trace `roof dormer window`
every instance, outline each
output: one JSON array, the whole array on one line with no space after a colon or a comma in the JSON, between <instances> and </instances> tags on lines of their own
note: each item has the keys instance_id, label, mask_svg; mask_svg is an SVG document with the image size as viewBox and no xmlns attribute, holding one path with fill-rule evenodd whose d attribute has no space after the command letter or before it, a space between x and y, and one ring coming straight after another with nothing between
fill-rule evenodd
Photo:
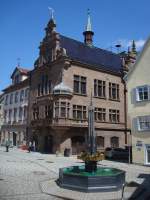
<instances>
[{"instance_id":1,"label":"roof dormer window","mask_svg":"<svg viewBox=\"0 0 150 200\"><path fill-rule=\"evenodd\" d=\"M17 74L14 78L14 84L18 84L20 82L19 78L20 78L19 74Z\"/></svg>"}]
</instances>

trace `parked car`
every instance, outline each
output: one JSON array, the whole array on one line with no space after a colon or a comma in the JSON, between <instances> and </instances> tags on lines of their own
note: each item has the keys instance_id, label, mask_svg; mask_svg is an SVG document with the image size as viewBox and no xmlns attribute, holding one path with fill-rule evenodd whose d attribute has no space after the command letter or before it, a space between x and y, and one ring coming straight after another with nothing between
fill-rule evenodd
<instances>
[{"instance_id":1,"label":"parked car","mask_svg":"<svg viewBox=\"0 0 150 200\"><path fill-rule=\"evenodd\" d=\"M109 148L109 147L105 149L105 157L109 159L117 159L121 160L122 158L122 160L130 158L129 157L129 150L128 149L118 148Z\"/></svg>"}]
</instances>

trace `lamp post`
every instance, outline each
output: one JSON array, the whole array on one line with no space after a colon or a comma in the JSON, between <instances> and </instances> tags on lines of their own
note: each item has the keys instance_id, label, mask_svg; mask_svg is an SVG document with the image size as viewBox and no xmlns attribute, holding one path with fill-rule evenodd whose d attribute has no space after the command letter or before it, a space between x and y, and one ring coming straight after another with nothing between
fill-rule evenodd
<instances>
[{"instance_id":1,"label":"lamp post","mask_svg":"<svg viewBox=\"0 0 150 200\"><path fill-rule=\"evenodd\" d=\"M86 161L85 162L85 171L90 172L95 172L97 169L97 161L92 159L92 157L96 156L97 149L96 144L96 135L94 125L94 109L92 101L92 92L91 94L91 100L90 105L88 109L88 151L91 157L91 159Z\"/></svg>"},{"instance_id":2,"label":"lamp post","mask_svg":"<svg viewBox=\"0 0 150 200\"><path fill-rule=\"evenodd\" d=\"M92 97L91 96L91 101L90 105L88 109L88 132L89 148L89 152L91 155L95 154L97 149L96 148L96 137L94 125L94 109L92 101Z\"/></svg>"}]
</instances>

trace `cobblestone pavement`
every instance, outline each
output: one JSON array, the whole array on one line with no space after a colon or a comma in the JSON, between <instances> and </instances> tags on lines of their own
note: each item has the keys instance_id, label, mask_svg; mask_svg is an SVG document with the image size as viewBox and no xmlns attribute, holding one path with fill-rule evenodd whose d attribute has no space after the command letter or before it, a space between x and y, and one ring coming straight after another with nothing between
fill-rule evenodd
<instances>
[{"instance_id":1,"label":"cobblestone pavement","mask_svg":"<svg viewBox=\"0 0 150 200\"><path fill-rule=\"evenodd\" d=\"M9 149L11 150L7 153L4 148L0 147L0 200L52 200L50 199L56 200L60 200L60 198L58 198L42 193L42 192L40 188L40 183L43 181L52 179L57 177L56 173L51 171L50 169L50 165L51 164L47 163L44 165L40 164L41 159L46 162L46 160L42 157L45 157L37 153L32 153L30 154L26 152L21 151L14 149Z\"/></svg>"},{"instance_id":2,"label":"cobblestone pavement","mask_svg":"<svg viewBox=\"0 0 150 200\"><path fill-rule=\"evenodd\" d=\"M59 168L67 166L76 165L82 165L83 163L75 157L65 157L61 156L57 157L54 155L43 154L32 152L28 153L19 149L12 148L9 152L5 152L5 148L0 146L0 200L53 200L60 200L64 198L59 198L55 196L49 195L45 193L42 193L41 186L42 183L51 180L57 179L58 175ZM143 185L145 188L149 188L150 185L146 183L148 182L150 183L149 173L150 175L150 167L139 166L137 165L132 165L121 163L103 160L99 164L103 166L115 167L126 171L126 181L129 182L135 181L136 182ZM98 200L103 199L100 193L101 198L98 198ZM125 191L126 195L129 191ZM67 192L70 193L69 189ZM86 193L85 198L86 200ZM76 197L73 198L76 199Z\"/></svg>"}]
</instances>

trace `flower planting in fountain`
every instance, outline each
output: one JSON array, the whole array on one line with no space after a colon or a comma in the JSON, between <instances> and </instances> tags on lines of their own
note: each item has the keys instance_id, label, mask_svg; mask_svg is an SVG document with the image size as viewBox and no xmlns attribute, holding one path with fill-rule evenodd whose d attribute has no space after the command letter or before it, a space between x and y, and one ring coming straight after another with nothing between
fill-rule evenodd
<instances>
[{"instance_id":1,"label":"flower planting in fountain","mask_svg":"<svg viewBox=\"0 0 150 200\"><path fill-rule=\"evenodd\" d=\"M89 152L82 152L79 156L78 154L77 158L83 160L84 162L93 161L97 162L100 161L104 160L105 156L104 158L104 153L100 152L97 151L97 152L91 155Z\"/></svg>"}]
</instances>

